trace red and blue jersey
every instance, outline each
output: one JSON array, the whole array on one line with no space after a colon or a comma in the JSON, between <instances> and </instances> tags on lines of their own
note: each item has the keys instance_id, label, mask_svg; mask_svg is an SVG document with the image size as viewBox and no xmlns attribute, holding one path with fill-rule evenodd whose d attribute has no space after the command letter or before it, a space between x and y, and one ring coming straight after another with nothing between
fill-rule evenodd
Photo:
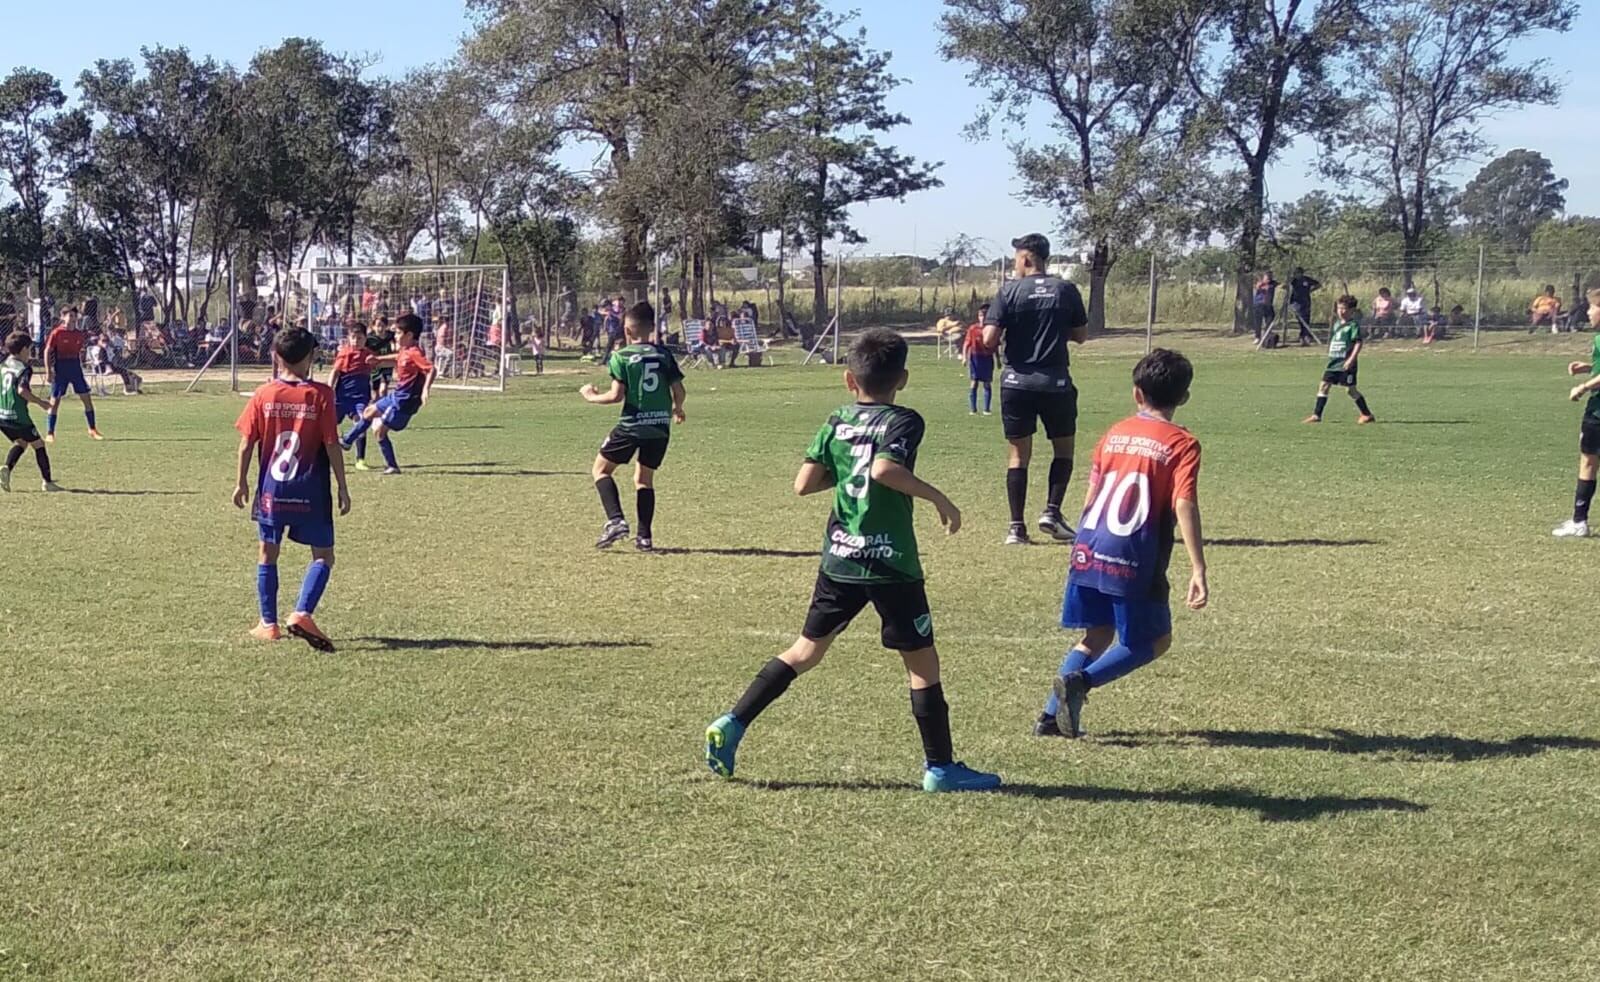
<instances>
[{"instance_id":1,"label":"red and blue jersey","mask_svg":"<svg viewBox=\"0 0 1600 982\"><path fill-rule=\"evenodd\" d=\"M257 491L252 515L260 524L274 526L314 525L332 522L331 473L328 446L337 440L337 423L332 389L320 383L289 378L271 381L256 390L235 425L243 436L259 443Z\"/></svg>"},{"instance_id":2,"label":"red and blue jersey","mask_svg":"<svg viewBox=\"0 0 1600 982\"><path fill-rule=\"evenodd\" d=\"M1166 572L1175 540L1176 502L1181 499L1196 501L1201 445L1187 430L1167 420L1141 413L1115 424L1097 444L1094 454L1088 496L1073 549L1069 583L1128 598L1164 597L1167 590Z\"/></svg>"},{"instance_id":3,"label":"red and blue jersey","mask_svg":"<svg viewBox=\"0 0 1600 982\"><path fill-rule=\"evenodd\" d=\"M404 412L414 413L419 409L426 379L434 367L418 345L400 349L395 366L394 397Z\"/></svg>"},{"instance_id":4,"label":"red and blue jersey","mask_svg":"<svg viewBox=\"0 0 1600 982\"><path fill-rule=\"evenodd\" d=\"M52 354L57 361L81 361L82 353L87 340L87 332L74 328L69 328L63 324L56 327L48 335L45 346L46 361Z\"/></svg>"},{"instance_id":5,"label":"red and blue jersey","mask_svg":"<svg viewBox=\"0 0 1600 982\"><path fill-rule=\"evenodd\" d=\"M370 403L372 399L372 375L378 366L377 356L365 346L356 347L344 346L338 352L332 366L333 370L338 376L334 384L334 393L338 404L352 406Z\"/></svg>"}]
</instances>

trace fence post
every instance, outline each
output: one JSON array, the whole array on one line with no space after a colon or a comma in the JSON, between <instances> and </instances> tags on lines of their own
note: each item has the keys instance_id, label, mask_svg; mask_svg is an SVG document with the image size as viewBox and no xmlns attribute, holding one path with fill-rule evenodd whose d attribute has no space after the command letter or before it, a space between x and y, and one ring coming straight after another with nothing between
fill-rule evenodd
<instances>
[{"instance_id":1,"label":"fence post","mask_svg":"<svg viewBox=\"0 0 1600 982\"><path fill-rule=\"evenodd\" d=\"M832 365L839 365L839 336L842 330L843 303L842 254L843 243L841 242L839 250L836 254L835 315L835 326L833 334L833 352Z\"/></svg>"},{"instance_id":2,"label":"fence post","mask_svg":"<svg viewBox=\"0 0 1600 982\"><path fill-rule=\"evenodd\" d=\"M1151 352L1153 345L1153 330L1157 315L1157 277L1156 254L1152 251L1150 261L1149 296L1146 339L1146 355Z\"/></svg>"},{"instance_id":3,"label":"fence post","mask_svg":"<svg viewBox=\"0 0 1600 982\"><path fill-rule=\"evenodd\" d=\"M1478 261L1475 307L1474 330L1474 341L1473 350L1477 352L1479 345L1479 336L1482 318L1483 278L1485 255L1485 247L1480 245Z\"/></svg>"},{"instance_id":4,"label":"fence post","mask_svg":"<svg viewBox=\"0 0 1600 982\"><path fill-rule=\"evenodd\" d=\"M228 307L229 315L230 363L231 391L237 393L239 389L238 380L238 334L236 313L237 293L235 275L235 263L230 256L228 267L228 288L229 294Z\"/></svg>"}]
</instances>

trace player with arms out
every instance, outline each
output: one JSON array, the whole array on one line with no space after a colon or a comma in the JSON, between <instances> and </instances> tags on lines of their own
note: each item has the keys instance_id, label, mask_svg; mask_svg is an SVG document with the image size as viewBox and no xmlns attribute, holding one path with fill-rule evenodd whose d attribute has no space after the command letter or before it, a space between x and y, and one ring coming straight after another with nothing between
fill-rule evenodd
<instances>
[{"instance_id":1,"label":"player with arms out","mask_svg":"<svg viewBox=\"0 0 1600 982\"><path fill-rule=\"evenodd\" d=\"M1197 489L1201 452L1198 440L1171 420L1176 410L1187 402L1194 370L1188 360L1177 352L1159 348L1142 358L1133 371L1133 396L1139 412L1110 428L1095 449L1086 504L1073 547L1061 618L1063 628L1085 630L1084 638L1066 654L1034 734L1080 737L1082 708L1089 690L1108 684L1155 660L1169 649L1172 640L1167 571L1174 545L1174 528L1181 530L1192 571L1185 600L1192 611L1204 608L1209 598Z\"/></svg>"},{"instance_id":2,"label":"player with arms out","mask_svg":"<svg viewBox=\"0 0 1600 982\"><path fill-rule=\"evenodd\" d=\"M1305 419L1305 424L1321 423L1331 387L1344 386L1358 409L1358 424L1370 424L1375 419L1357 386L1358 359L1363 347L1363 337L1357 299L1348 293L1337 300L1335 321L1332 326L1327 363L1318 391L1313 414Z\"/></svg>"},{"instance_id":3,"label":"player with arms out","mask_svg":"<svg viewBox=\"0 0 1600 982\"><path fill-rule=\"evenodd\" d=\"M985 316L984 344L990 351L1000 350L1004 363L1001 379L1001 415L1004 435L1008 443L1007 493L1010 515L1007 545L1026 545L1029 540L1024 518L1034 434L1041 422L1054 451L1047 484L1047 504L1038 521L1040 530L1058 541L1070 541L1074 534L1059 512L1073 471L1078 408L1077 391L1070 374L1068 344L1087 342L1087 314L1076 286L1047 272L1051 246L1044 235L1032 234L1013 240L1015 278L1005 283Z\"/></svg>"},{"instance_id":4,"label":"player with arms out","mask_svg":"<svg viewBox=\"0 0 1600 982\"><path fill-rule=\"evenodd\" d=\"M312 548L312 561L304 577L295 610L287 620L287 630L321 652L334 652L333 644L312 617L329 581L334 561L333 503L329 472L336 483L339 515L348 514L350 507L343 456L339 449L334 393L328 386L309 380L318 343L308 331L297 327L280 332L272 344L278 377L257 389L235 425L241 434L234 502L239 509L251 504L248 482L251 460L258 457L257 489L251 513L258 526L260 542L257 575L260 622L250 633L260 640L277 641L282 635L277 622L279 553L284 537Z\"/></svg>"},{"instance_id":5,"label":"player with arms out","mask_svg":"<svg viewBox=\"0 0 1600 982\"><path fill-rule=\"evenodd\" d=\"M655 503L654 476L667 454L672 424L685 422L683 373L668 350L648 341L655 330L655 312L647 301L629 308L623 322L628 344L610 355L607 363L612 385L604 393L588 383L579 392L588 403L600 405L623 404L621 419L603 443L593 463L592 474L607 520L595 545L604 550L630 534L614 476L615 470L638 456L635 477L638 535L634 543L639 551L652 552Z\"/></svg>"},{"instance_id":6,"label":"player with arms out","mask_svg":"<svg viewBox=\"0 0 1600 982\"><path fill-rule=\"evenodd\" d=\"M367 330L363 324L354 321L346 328L346 344L340 348L333 362L329 383L335 394L336 418L339 423L347 419L361 420L367 407L374 401L374 382L379 379L380 366L394 364L394 355L376 355L368 344ZM356 456L355 469L362 471L370 470L365 461L367 438L363 435L353 441Z\"/></svg>"},{"instance_id":7,"label":"player with arms out","mask_svg":"<svg viewBox=\"0 0 1600 982\"><path fill-rule=\"evenodd\" d=\"M710 770L724 777L733 777L736 751L749 725L803 673L819 664L835 640L870 602L879 614L883 647L900 652L909 677L911 710L921 735L925 761L922 787L929 792L991 790L1002 784L998 775L976 771L953 759L951 732L913 520L913 498L931 502L950 535L960 530L961 513L942 492L913 474L925 424L919 414L893 401L908 381L906 341L893 331L874 327L861 334L851 348L844 380L856 401L835 411L814 439L795 480L795 492L803 496L834 488L834 499L812 601L799 638L782 654L766 663L731 711L714 721L706 732L705 759Z\"/></svg>"},{"instance_id":8,"label":"player with arms out","mask_svg":"<svg viewBox=\"0 0 1600 982\"><path fill-rule=\"evenodd\" d=\"M17 332L7 337L4 345L7 357L0 365L0 434L12 444L0 473L0 491L10 492L12 472L27 447L33 448L46 492L58 492L64 490L53 481L48 451L31 418L28 407L30 403L48 410L51 404L31 391L32 369L28 362L32 352L32 341L26 333Z\"/></svg>"},{"instance_id":9,"label":"player with arms out","mask_svg":"<svg viewBox=\"0 0 1600 982\"><path fill-rule=\"evenodd\" d=\"M51 331L47 338L44 351L46 374L51 384L51 397L47 410L45 442L53 444L60 402L69 388L82 400L90 438L97 440L105 439L97 430L96 415L89 384L83 370L82 354L88 339L87 333L80 328L78 307L68 307L63 313L62 322Z\"/></svg>"},{"instance_id":10,"label":"player with arms out","mask_svg":"<svg viewBox=\"0 0 1600 982\"><path fill-rule=\"evenodd\" d=\"M1588 515L1596 490L1596 480L1600 473L1600 333L1593 341L1590 362L1573 361L1567 366L1568 374L1574 376L1589 374L1588 380L1570 389L1569 397L1573 402L1587 398L1580 425L1578 478L1572 518L1556 527L1552 534L1557 537L1588 537ZM1600 290L1588 294L1590 320L1600 332Z\"/></svg>"},{"instance_id":11,"label":"player with arms out","mask_svg":"<svg viewBox=\"0 0 1600 982\"><path fill-rule=\"evenodd\" d=\"M362 440L369 428L374 429L385 463L384 476L401 474L389 433L403 431L415 415L427 403L436 374L434 366L420 349L421 321L415 314L403 314L395 322L399 351L394 357L394 382L392 388L376 402L366 407L358 421L339 442L347 451Z\"/></svg>"}]
</instances>

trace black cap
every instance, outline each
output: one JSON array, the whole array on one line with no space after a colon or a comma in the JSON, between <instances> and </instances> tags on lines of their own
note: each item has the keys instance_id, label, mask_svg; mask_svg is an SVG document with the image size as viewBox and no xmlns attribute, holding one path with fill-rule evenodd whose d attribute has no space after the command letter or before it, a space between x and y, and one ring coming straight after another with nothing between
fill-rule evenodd
<instances>
[{"instance_id":1,"label":"black cap","mask_svg":"<svg viewBox=\"0 0 1600 982\"><path fill-rule=\"evenodd\" d=\"M1013 249L1030 252L1041 260L1047 262L1051 254L1049 241L1044 235L1037 233L1031 233L1012 240Z\"/></svg>"}]
</instances>

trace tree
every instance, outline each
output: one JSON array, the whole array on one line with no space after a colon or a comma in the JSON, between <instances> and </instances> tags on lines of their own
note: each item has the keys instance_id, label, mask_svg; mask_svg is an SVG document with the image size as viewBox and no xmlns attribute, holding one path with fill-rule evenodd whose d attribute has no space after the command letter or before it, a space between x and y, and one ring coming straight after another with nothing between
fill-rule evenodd
<instances>
[{"instance_id":1,"label":"tree","mask_svg":"<svg viewBox=\"0 0 1600 982\"><path fill-rule=\"evenodd\" d=\"M1029 126L1036 108L1043 108L1059 141L1037 146L1018 136L1009 143L1028 197L1057 206L1063 230L1088 242L1090 330L1101 331L1105 320L1105 283L1119 247L1133 246L1188 224L1194 215L1194 190L1201 185L1192 151L1181 146L1180 113L1189 89L1187 76L1202 24L1181 6L1157 0L945 0L943 57L971 64L970 81L989 92L989 104L969 129L971 136L985 136L996 117L1018 132Z\"/></svg>"},{"instance_id":2,"label":"tree","mask_svg":"<svg viewBox=\"0 0 1600 982\"><path fill-rule=\"evenodd\" d=\"M794 228L811 251L813 282L813 318L820 326L828 306L824 244L834 238L847 245L866 241L848 220L852 206L882 199L902 200L912 192L942 186L934 173L938 164L924 164L878 141L877 135L909 123L907 117L887 110L888 95L902 82L889 72L890 55L867 49L864 29L849 35L841 33L851 19L809 7L796 33L774 61L769 77L772 112L765 125L769 137L779 148L769 166L794 179Z\"/></svg>"},{"instance_id":3,"label":"tree","mask_svg":"<svg viewBox=\"0 0 1600 982\"><path fill-rule=\"evenodd\" d=\"M1514 43L1541 31L1568 31L1577 8L1567 0L1394 0L1378 8L1364 54L1352 66L1351 90L1359 113L1345 127L1364 136L1358 142L1334 146L1328 169L1335 176L1370 187L1392 213L1402 237L1403 286L1412 284L1412 275L1425 253L1431 227L1429 209L1441 196L1442 177L1463 162L1480 155L1487 146L1478 125L1486 116L1527 105L1554 103L1561 90L1544 59L1526 59L1511 50Z\"/></svg>"},{"instance_id":4,"label":"tree","mask_svg":"<svg viewBox=\"0 0 1600 982\"><path fill-rule=\"evenodd\" d=\"M1556 178L1550 161L1541 154L1525 149L1515 149L1486 164L1467 185L1460 199L1460 211L1473 231L1493 241L1513 247L1519 252L1528 252L1535 227L1563 212L1568 181Z\"/></svg>"},{"instance_id":5,"label":"tree","mask_svg":"<svg viewBox=\"0 0 1600 982\"><path fill-rule=\"evenodd\" d=\"M6 257L9 263L34 273L41 296L44 292L47 257L46 215L52 191L62 183L67 165L65 146L81 141L89 120L80 112L65 110L65 98L56 79L45 72L18 67L0 83L0 170L16 199L16 208L6 222Z\"/></svg>"},{"instance_id":6,"label":"tree","mask_svg":"<svg viewBox=\"0 0 1600 982\"><path fill-rule=\"evenodd\" d=\"M1273 159L1300 136L1325 134L1339 122L1343 104L1328 72L1334 57L1361 20L1359 0L1202 0L1194 5L1180 5L1180 24L1193 17L1194 30L1154 31L1150 36L1167 41L1167 58L1185 67L1184 78L1196 106L1189 118L1191 146L1215 142L1241 171L1222 203L1223 222L1236 233L1234 329L1244 330L1253 309L1252 298L1258 251L1267 212L1266 171ZM1197 36L1206 55L1197 58L1181 48Z\"/></svg>"}]
</instances>

